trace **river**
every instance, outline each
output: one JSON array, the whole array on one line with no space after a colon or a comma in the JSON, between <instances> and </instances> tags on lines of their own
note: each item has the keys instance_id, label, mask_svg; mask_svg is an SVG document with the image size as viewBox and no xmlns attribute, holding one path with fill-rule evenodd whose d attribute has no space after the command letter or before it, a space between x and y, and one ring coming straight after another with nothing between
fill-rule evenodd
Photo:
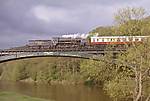
<instances>
[{"instance_id":1,"label":"river","mask_svg":"<svg viewBox=\"0 0 150 101\"><path fill-rule=\"evenodd\" d=\"M0 81L0 91L7 91L16 92L22 94L28 95L29 96L36 97L40 98L49 99L53 101L110 101L110 98L103 93L105 92L101 89L97 87L90 87L82 85L42 85L38 86L34 84L20 83L8 82L4 82Z\"/></svg>"}]
</instances>

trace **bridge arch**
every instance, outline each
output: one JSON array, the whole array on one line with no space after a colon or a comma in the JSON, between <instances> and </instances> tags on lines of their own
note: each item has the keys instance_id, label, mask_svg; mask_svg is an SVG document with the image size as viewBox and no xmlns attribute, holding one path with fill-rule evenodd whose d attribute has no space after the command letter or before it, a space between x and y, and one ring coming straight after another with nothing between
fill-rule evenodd
<instances>
[{"instance_id":1,"label":"bridge arch","mask_svg":"<svg viewBox=\"0 0 150 101\"><path fill-rule=\"evenodd\" d=\"M14 53L16 54L12 53L2 56L0 56L0 63L11 61L23 59L30 58L45 57L70 57L75 58L88 59L99 60L97 59L101 56L96 54L95 55L93 54L84 53L83 51L83 53L81 52L32 52L34 53L30 52L31 53L26 52L18 53L20 52L16 53Z\"/></svg>"},{"instance_id":2,"label":"bridge arch","mask_svg":"<svg viewBox=\"0 0 150 101\"><path fill-rule=\"evenodd\" d=\"M52 55L54 56L50 55L46 55L48 56L29 56L25 57L13 58L2 60L1 59L0 63L5 63L6 62L18 60L29 59L37 58L42 57L40 58L45 57L67 57L74 58L87 59L91 59L89 58L84 57L70 56L60 56Z\"/></svg>"}]
</instances>

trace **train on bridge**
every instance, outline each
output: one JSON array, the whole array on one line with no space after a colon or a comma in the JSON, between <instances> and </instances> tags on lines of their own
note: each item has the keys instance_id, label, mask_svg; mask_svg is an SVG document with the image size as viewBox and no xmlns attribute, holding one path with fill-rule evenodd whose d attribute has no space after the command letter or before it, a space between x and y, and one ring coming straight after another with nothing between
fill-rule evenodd
<instances>
[{"instance_id":1,"label":"train on bridge","mask_svg":"<svg viewBox=\"0 0 150 101\"><path fill-rule=\"evenodd\" d=\"M27 46L32 49L62 49L62 50L73 49L73 50L78 49L88 50L89 49L102 50L106 48L106 46L111 45L115 45L120 48L124 48L124 45L127 44L136 43L140 43L144 41L142 40L144 40L149 36L101 36L97 37L99 36L95 36L93 37L88 38L90 39L81 38L77 37L79 38L63 37L55 37L50 40L29 40L29 43L25 46Z\"/></svg>"},{"instance_id":2,"label":"train on bridge","mask_svg":"<svg viewBox=\"0 0 150 101\"><path fill-rule=\"evenodd\" d=\"M92 36L94 37L87 38L75 37L77 38L67 37L55 37L49 40L29 40L29 42L25 45L20 47L16 47L8 49L0 50L0 63L3 62L17 59L30 58L34 57L53 56L74 57L80 58L84 58L88 59L90 58L94 59L98 59L108 51L112 51L114 55L120 53L120 51L126 51L127 47L131 45L133 44L131 43L141 43L145 40L148 39L149 36L98 36Z\"/></svg>"},{"instance_id":3,"label":"train on bridge","mask_svg":"<svg viewBox=\"0 0 150 101\"><path fill-rule=\"evenodd\" d=\"M53 37L52 39L48 40L29 40L29 41L26 45L21 47L17 47L9 49L11 51L91 51L103 51L108 47L106 46L113 45L116 47L113 49L118 50L125 50L125 44L130 45L132 43L140 43L142 42L150 36L92 36L94 37L87 38L83 38L79 37L75 38L69 37Z\"/></svg>"}]
</instances>

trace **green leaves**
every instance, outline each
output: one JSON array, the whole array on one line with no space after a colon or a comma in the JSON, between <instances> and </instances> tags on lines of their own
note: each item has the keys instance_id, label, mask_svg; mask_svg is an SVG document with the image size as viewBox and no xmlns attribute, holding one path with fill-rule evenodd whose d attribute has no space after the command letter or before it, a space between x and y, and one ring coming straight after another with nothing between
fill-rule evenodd
<instances>
[{"instance_id":1,"label":"green leaves","mask_svg":"<svg viewBox=\"0 0 150 101\"><path fill-rule=\"evenodd\" d=\"M149 24L150 26L149 22L145 20L147 16L145 10L142 8L134 8L126 7L128 8L124 8L119 10L118 11L115 15L115 20L117 24L116 24L114 31L116 35L129 35L133 36L140 35L149 35L150 29Z\"/></svg>"},{"instance_id":2,"label":"green leaves","mask_svg":"<svg viewBox=\"0 0 150 101\"><path fill-rule=\"evenodd\" d=\"M148 70L150 69L150 41L148 38L146 41L141 44L135 44L131 47L128 47L128 50L120 55L118 58L117 63L117 65L123 68L119 75L121 74L121 77L126 78L127 78L133 82L131 86L131 84L127 82L125 85L129 87L132 86L134 87L130 88L130 92L132 92L132 94L129 94L132 99L140 99L141 97L146 98L150 89L148 86L148 85L150 81L148 74ZM110 89L110 94L112 89L108 88L108 92ZM123 78L118 78L118 80L122 79ZM125 88L124 90L126 90ZM132 97L133 96L135 97Z\"/></svg>"},{"instance_id":3,"label":"green leaves","mask_svg":"<svg viewBox=\"0 0 150 101\"><path fill-rule=\"evenodd\" d=\"M120 75L119 77L119 75L114 79L105 83L104 88L110 96L111 97L116 101L121 101L122 99L126 99L126 100L132 97L130 96L134 93L130 90L134 88L133 84L134 86L134 84L133 80L131 78L125 77Z\"/></svg>"},{"instance_id":4,"label":"green leaves","mask_svg":"<svg viewBox=\"0 0 150 101\"><path fill-rule=\"evenodd\" d=\"M95 29L90 32L89 33L89 37L92 36L96 35L98 33L99 36L109 36L113 35L112 30L113 32L113 28L111 27L99 27Z\"/></svg>"}]
</instances>

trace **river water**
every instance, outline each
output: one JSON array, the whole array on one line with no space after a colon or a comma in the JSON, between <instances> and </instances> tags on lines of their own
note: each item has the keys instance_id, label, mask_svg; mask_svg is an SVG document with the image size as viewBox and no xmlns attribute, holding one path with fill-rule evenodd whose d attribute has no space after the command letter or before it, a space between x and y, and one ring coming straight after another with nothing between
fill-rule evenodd
<instances>
[{"instance_id":1,"label":"river water","mask_svg":"<svg viewBox=\"0 0 150 101\"><path fill-rule=\"evenodd\" d=\"M90 87L82 85L38 85L38 86L34 84L21 83L5 82L0 81L0 91L7 91L16 92L22 94L28 95L29 96L41 98L48 99L54 101L111 101L108 96L106 96L103 90L97 87Z\"/></svg>"}]
</instances>

